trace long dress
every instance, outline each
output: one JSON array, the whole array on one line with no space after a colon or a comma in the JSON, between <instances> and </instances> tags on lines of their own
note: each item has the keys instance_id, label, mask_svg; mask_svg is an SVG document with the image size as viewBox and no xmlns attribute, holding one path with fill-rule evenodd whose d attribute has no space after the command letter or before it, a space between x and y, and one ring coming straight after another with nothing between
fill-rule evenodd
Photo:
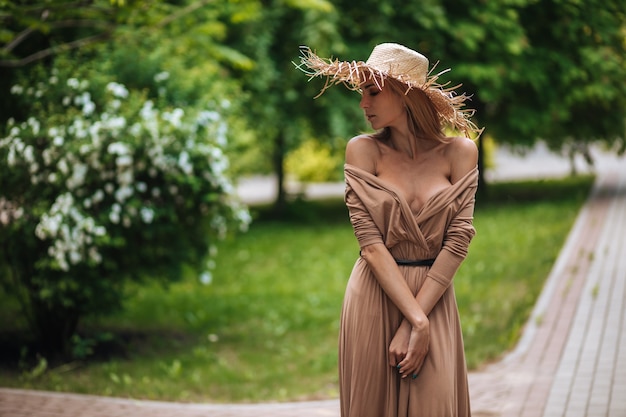
<instances>
[{"instance_id":1,"label":"long dress","mask_svg":"<svg viewBox=\"0 0 626 417\"><path fill-rule=\"evenodd\" d=\"M403 318L402 314L385 294L367 263L359 257L354 266L346 288L341 317L339 348L339 372L341 417L470 417L470 409L465 356L459 316L452 280L459 266L467 254L469 244L475 233L472 223L475 197L478 181L478 168L474 169L459 181L431 197L417 213L413 213L408 202L389 184L372 174L347 163L345 167L346 189L345 198L356 237L361 248L381 241L396 259L418 260L437 258L432 267L398 266L415 296L425 281L431 279L447 288L429 315L430 340L429 351L418 377L402 379L396 369L390 366L388 360L389 345Z\"/></svg>"}]
</instances>

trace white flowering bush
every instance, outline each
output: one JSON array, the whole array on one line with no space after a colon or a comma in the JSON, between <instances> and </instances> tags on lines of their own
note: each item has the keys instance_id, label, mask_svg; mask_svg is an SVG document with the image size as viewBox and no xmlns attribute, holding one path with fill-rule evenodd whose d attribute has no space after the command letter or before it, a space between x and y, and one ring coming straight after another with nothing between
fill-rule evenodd
<instances>
[{"instance_id":1,"label":"white flowering bush","mask_svg":"<svg viewBox=\"0 0 626 417\"><path fill-rule=\"evenodd\" d=\"M245 229L250 221L248 211L234 199L234 190L226 175L228 162L222 150L226 144L227 127L220 112L228 103L206 110L168 108L116 82L91 87L88 81L54 75L29 87L15 85L11 90L18 104L28 110L24 121L9 120L0 143L0 241L4 266L13 284L27 288L31 321L39 330L66 333L63 337L70 338L80 315L107 312L119 306L123 284L127 279L157 278L169 281L180 277L182 266L193 265L201 280L210 282L211 249L215 242L234 228ZM52 317L63 322L66 328L46 329ZM161 73L156 83L168 78Z\"/></svg>"}]
</instances>

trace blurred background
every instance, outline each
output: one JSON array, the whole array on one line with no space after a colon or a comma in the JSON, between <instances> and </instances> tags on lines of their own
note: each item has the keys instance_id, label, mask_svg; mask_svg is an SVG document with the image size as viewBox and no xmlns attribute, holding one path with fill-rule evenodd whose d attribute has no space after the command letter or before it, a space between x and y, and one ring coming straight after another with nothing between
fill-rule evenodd
<instances>
[{"instance_id":1,"label":"blurred background","mask_svg":"<svg viewBox=\"0 0 626 417\"><path fill-rule=\"evenodd\" d=\"M515 343L544 280L593 181L594 169L601 163L621 163L626 144L626 5L621 0L429 0L415 1L237 0L169 1L94 0L0 1L0 383L7 386L182 401L261 401L336 397L336 338L343 289L358 250L341 199L345 142L368 128L358 106L359 94L337 87L314 99L324 83L297 70L300 46L307 45L322 57L365 61L376 43L398 42L427 55L436 71L453 68L441 77L470 96L476 124L486 127L479 143L481 176L476 218L479 233L468 260L456 280L470 367L476 368L503 355ZM502 249L496 262L489 256L495 247ZM515 242L514 248L504 249L501 242Z\"/></svg>"}]
</instances>

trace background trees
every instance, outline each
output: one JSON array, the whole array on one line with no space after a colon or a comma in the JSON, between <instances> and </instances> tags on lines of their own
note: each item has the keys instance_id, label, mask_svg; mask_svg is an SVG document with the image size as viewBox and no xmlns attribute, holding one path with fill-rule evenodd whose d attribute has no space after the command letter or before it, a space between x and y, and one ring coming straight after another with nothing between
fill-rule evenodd
<instances>
[{"instance_id":1,"label":"background trees","mask_svg":"<svg viewBox=\"0 0 626 417\"><path fill-rule=\"evenodd\" d=\"M0 143L0 201L3 220L0 224L0 285L20 299L24 314L38 342L39 348L51 354L69 354L78 323L86 316L108 314L121 307L127 282L150 279L166 283L180 278L184 270L191 270L203 280L210 280L210 247L231 229L249 223L247 212L233 197L233 187L225 173L229 164L223 150L228 146L229 112L236 108L237 83L221 81L221 62L237 62L226 47L212 49L213 58L202 60L196 68L190 67L197 55L172 59L180 45L211 51L213 38L199 36L203 34L219 35L222 26L207 18L213 10L203 10L204 19L180 21L192 10L158 2L154 10L139 2L122 7L104 2L92 4L55 2L40 7L46 17L73 5L84 10L74 12L79 16L95 14L105 20L126 12L125 20L110 22L115 31L108 43L85 43L68 55L50 50L49 58L25 67L16 64L6 71L11 82L3 94L5 122ZM35 25L19 28L26 21L17 12L6 19L18 27L14 33L40 34L41 43L34 42L31 50L9 51L32 57L45 43L70 42L84 34L67 34L60 40ZM24 63L19 54L5 62ZM36 6L23 6L24 17ZM195 79L188 78L197 71Z\"/></svg>"},{"instance_id":2,"label":"background trees","mask_svg":"<svg viewBox=\"0 0 626 417\"><path fill-rule=\"evenodd\" d=\"M14 211L37 200L38 215L52 208L57 196L43 192L19 193L30 187L27 176L15 176L8 163L10 147L16 144L17 133L38 143L36 155L53 146L55 136L36 134L28 120L38 114L42 126L72 125L87 102L105 106L106 86L114 82L127 88L133 98L158 103L164 113L178 108L190 115L206 110L215 111L228 130L210 133L211 139L224 138L217 146L231 158L230 174L275 172L279 186L275 210L279 213L285 209L285 157L305 141L324 142L340 156L347 138L366 129L355 93L338 87L313 100L324 81L308 79L294 68L301 44L309 46L323 56L365 60L376 43L394 41L424 52L439 69L453 68L445 77L464 85L458 90L474 95L470 106L477 109L477 122L486 128L484 136L523 148L543 139L555 151L588 153L588 145L596 142L622 153L625 149L626 87L626 6L619 0L500 0L496 1L430 0L407 2L396 0L364 0L358 3L348 0L209 0L132 1L106 0L84 1L57 0L49 1L0 2L0 120L5 148L0 174L2 204ZM89 99L73 110L36 95L56 74L64 74L65 85L53 87L61 101L68 91L67 79L89 80ZM33 269L42 267L33 258L17 256L2 263L11 268L18 258ZM43 242L34 238L35 223L30 225L28 248L39 247ZM124 139L139 145L140 137L129 131ZM10 246L10 231L2 225L2 240ZM219 208L221 199L217 195L208 199Z\"/></svg>"}]
</instances>

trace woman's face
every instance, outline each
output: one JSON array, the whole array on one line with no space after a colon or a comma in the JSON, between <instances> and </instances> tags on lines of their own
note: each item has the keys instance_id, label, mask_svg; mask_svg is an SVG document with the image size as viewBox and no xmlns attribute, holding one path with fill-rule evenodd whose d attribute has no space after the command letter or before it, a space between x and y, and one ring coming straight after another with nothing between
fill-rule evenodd
<instances>
[{"instance_id":1,"label":"woman's face","mask_svg":"<svg viewBox=\"0 0 626 417\"><path fill-rule=\"evenodd\" d=\"M377 130L382 128L395 126L402 127L407 125L406 112L401 98L393 93L390 88L383 87L381 91L373 81L369 80L361 85L362 96L360 102L360 106L363 110L367 119L370 123L373 129Z\"/></svg>"}]
</instances>

